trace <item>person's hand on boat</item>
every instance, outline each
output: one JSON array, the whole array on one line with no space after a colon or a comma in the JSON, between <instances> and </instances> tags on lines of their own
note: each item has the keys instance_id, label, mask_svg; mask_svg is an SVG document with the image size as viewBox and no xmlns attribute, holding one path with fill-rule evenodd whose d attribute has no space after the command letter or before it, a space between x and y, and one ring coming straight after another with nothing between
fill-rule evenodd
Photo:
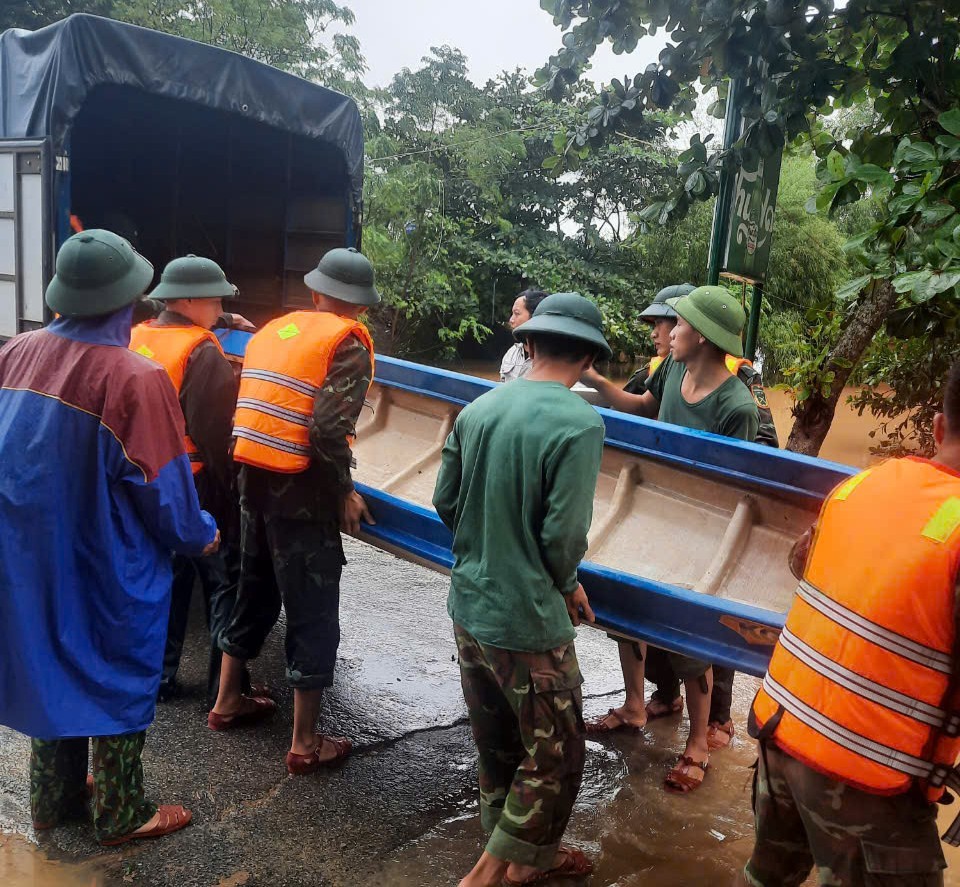
<instances>
[{"instance_id":1,"label":"person's hand on boat","mask_svg":"<svg viewBox=\"0 0 960 887\"><path fill-rule=\"evenodd\" d=\"M576 590L565 597L565 602L571 621L574 626L580 626L582 619L592 624L595 620L595 616L590 606L588 597L582 585L578 583Z\"/></svg>"},{"instance_id":2,"label":"person's hand on boat","mask_svg":"<svg viewBox=\"0 0 960 887\"><path fill-rule=\"evenodd\" d=\"M358 535L361 521L372 525L376 523L364 499L354 489L341 501L340 522L342 531L350 535Z\"/></svg>"},{"instance_id":3,"label":"person's hand on boat","mask_svg":"<svg viewBox=\"0 0 960 887\"><path fill-rule=\"evenodd\" d=\"M206 556L211 555L217 552L219 548L221 540L221 535L219 529L217 529L215 537L202 551L202 556Z\"/></svg>"}]
</instances>

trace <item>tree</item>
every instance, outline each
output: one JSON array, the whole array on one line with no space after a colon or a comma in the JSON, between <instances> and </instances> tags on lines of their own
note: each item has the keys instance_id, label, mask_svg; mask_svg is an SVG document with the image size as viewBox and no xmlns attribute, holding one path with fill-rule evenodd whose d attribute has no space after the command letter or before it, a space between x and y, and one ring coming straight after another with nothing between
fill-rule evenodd
<instances>
[{"instance_id":1,"label":"tree","mask_svg":"<svg viewBox=\"0 0 960 887\"><path fill-rule=\"evenodd\" d=\"M379 119L369 128L364 247L376 264L385 302L374 316L382 343L391 350L416 356L450 357L463 339L482 339L507 315L507 305L523 287L534 284L556 291L576 289L602 304L615 345L629 355L646 348L646 335L630 319L651 291L647 271L621 243L633 232L630 211L648 190L661 190L670 162L663 137L666 121L652 117L634 138L615 139L571 177L555 178L543 164L553 153L553 134L582 111L575 105L560 107L529 89L527 76L518 71L508 72L478 88L466 76L466 61L457 50L438 46L416 71L402 70L380 97Z\"/></svg>"},{"instance_id":2,"label":"tree","mask_svg":"<svg viewBox=\"0 0 960 887\"><path fill-rule=\"evenodd\" d=\"M116 0L6 0L0 7L0 33L10 28L19 28L34 30L44 27L72 14L82 12L99 15L110 16Z\"/></svg>"},{"instance_id":3,"label":"tree","mask_svg":"<svg viewBox=\"0 0 960 887\"><path fill-rule=\"evenodd\" d=\"M365 66L357 37L334 31L335 26L352 26L355 17L349 8L332 0L275 0L253 3L248 0L83 0L14 0L0 8L0 32L8 27L39 28L78 12L97 14L222 47L338 89L357 88Z\"/></svg>"},{"instance_id":4,"label":"tree","mask_svg":"<svg viewBox=\"0 0 960 887\"><path fill-rule=\"evenodd\" d=\"M798 404L788 447L808 454L820 451L844 384L884 321L929 336L944 335L955 326L958 312L956 286L960 279L960 61L960 22L957 7L927 0L852 0L840 9L827 0L810 5L792 0L630 0L540 0L565 33L563 48L538 75L557 99L574 84L599 43L609 39L617 52L632 52L641 36L664 29L672 42L643 73L605 89L584 119L567 130L555 169L574 168L613 134L628 132L649 112L668 108L688 114L694 106L697 86L720 93L712 112L723 116L728 101L735 103L745 122L743 135L732 149L711 152L697 134L679 159L677 184L666 198L651 202L640 216L644 222L662 224L718 192L720 169L735 170L741 162L777 152L787 142L811 144L817 156L821 189L813 204L822 212L833 212L868 195L883 203L880 219L850 244L863 273L837 293L843 304L835 337L818 362L808 398ZM827 113L867 101L872 102L874 117L839 137L822 126ZM727 80L743 85L731 92Z\"/></svg>"}]
</instances>

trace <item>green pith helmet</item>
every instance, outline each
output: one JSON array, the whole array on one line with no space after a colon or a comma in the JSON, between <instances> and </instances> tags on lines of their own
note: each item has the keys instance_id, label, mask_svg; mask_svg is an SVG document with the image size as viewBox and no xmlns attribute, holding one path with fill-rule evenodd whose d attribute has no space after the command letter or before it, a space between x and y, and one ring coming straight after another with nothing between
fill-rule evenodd
<instances>
[{"instance_id":1,"label":"green pith helmet","mask_svg":"<svg viewBox=\"0 0 960 887\"><path fill-rule=\"evenodd\" d=\"M658 319L675 319L677 315L675 310L668 304L668 300L685 296L692 292L696 288L692 285L685 283L664 287L658 292L649 306L639 314L639 318L652 324Z\"/></svg>"},{"instance_id":2,"label":"green pith helmet","mask_svg":"<svg viewBox=\"0 0 960 887\"><path fill-rule=\"evenodd\" d=\"M162 273L160 282L150 295L153 300L168 301L181 299L234 298L236 294L235 288L227 280L223 271L217 263L210 259L191 255L172 260L167 264Z\"/></svg>"},{"instance_id":3,"label":"green pith helmet","mask_svg":"<svg viewBox=\"0 0 960 887\"><path fill-rule=\"evenodd\" d=\"M381 298L375 287L375 271L369 260L354 248L338 248L328 251L321 259L317 268L305 275L304 281L311 291L352 304L370 306L378 304Z\"/></svg>"},{"instance_id":4,"label":"green pith helmet","mask_svg":"<svg viewBox=\"0 0 960 887\"><path fill-rule=\"evenodd\" d=\"M102 229L91 229L73 235L61 246L56 259L56 273L46 290L45 299L51 310L65 317L92 317L110 314L139 300L153 279L153 266L124 239L113 232Z\"/></svg>"},{"instance_id":5,"label":"green pith helmet","mask_svg":"<svg viewBox=\"0 0 960 887\"><path fill-rule=\"evenodd\" d=\"M599 309L594 303L577 293L557 293L548 296L540 302L530 320L514 329L513 336L518 341L522 341L526 336L536 333L547 333L581 340L597 346L608 359L613 353L602 333L603 318Z\"/></svg>"},{"instance_id":6,"label":"green pith helmet","mask_svg":"<svg viewBox=\"0 0 960 887\"><path fill-rule=\"evenodd\" d=\"M693 290L690 294L684 297L670 300L669 304L676 310L677 314L690 324L697 332L721 350L735 357L743 357L743 350L740 336L746 321L746 315L738 300L722 287L716 286L703 286Z\"/></svg>"}]
</instances>

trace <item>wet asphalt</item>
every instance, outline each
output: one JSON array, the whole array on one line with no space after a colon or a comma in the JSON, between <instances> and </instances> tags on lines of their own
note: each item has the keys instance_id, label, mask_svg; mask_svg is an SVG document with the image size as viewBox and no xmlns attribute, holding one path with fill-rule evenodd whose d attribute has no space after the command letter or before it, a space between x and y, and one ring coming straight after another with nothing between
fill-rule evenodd
<instances>
[{"instance_id":1,"label":"wet asphalt","mask_svg":"<svg viewBox=\"0 0 960 887\"><path fill-rule=\"evenodd\" d=\"M64 860L97 860L103 867L102 883L179 887L322 885L454 885L483 847L476 817L475 757L461 695L451 627L445 608L447 578L352 540L345 540L349 564L343 575L341 610L342 638L335 686L325 696L320 728L352 738L356 751L343 766L308 777L289 777L284 765L292 716L292 696L283 683L282 621L252 669L255 680L266 680L280 690L280 710L270 723L247 729L215 734L206 727L203 694L206 649L200 609L195 605L179 677L186 692L174 702L158 706L156 722L148 733L144 764L149 796L160 802L181 802L193 810L194 824L176 836L105 852L94 843L89 827L76 824L35 837L30 827L27 782L28 740L0 727L0 828L38 841L45 855ZM590 681L585 693L605 707L603 696L622 687L613 647L598 631L586 630L578 642L582 666ZM594 746L580 809L599 806L613 798L625 768L617 753ZM437 847L421 868L410 850L448 824L471 821L474 827L462 830L458 854L439 865Z\"/></svg>"}]
</instances>

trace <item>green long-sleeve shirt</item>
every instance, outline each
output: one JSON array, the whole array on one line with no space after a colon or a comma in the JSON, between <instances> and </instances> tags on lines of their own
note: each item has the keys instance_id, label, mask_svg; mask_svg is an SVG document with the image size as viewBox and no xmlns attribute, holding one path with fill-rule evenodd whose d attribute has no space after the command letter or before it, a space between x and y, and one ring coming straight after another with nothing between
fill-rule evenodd
<instances>
[{"instance_id":1,"label":"green long-sleeve shirt","mask_svg":"<svg viewBox=\"0 0 960 887\"><path fill-rule=\"evenodd\" d=\"M540 653L568 643L575 637L563 596L577 589L577 567L585 552L604 437L604 424L595 410L562 384L519 379L485 394L461 412L445 445L433 500L439 516L453 533L454 564L447 609L452 619L480 642L507 649Z\"/></svg>"}]
</instances>

